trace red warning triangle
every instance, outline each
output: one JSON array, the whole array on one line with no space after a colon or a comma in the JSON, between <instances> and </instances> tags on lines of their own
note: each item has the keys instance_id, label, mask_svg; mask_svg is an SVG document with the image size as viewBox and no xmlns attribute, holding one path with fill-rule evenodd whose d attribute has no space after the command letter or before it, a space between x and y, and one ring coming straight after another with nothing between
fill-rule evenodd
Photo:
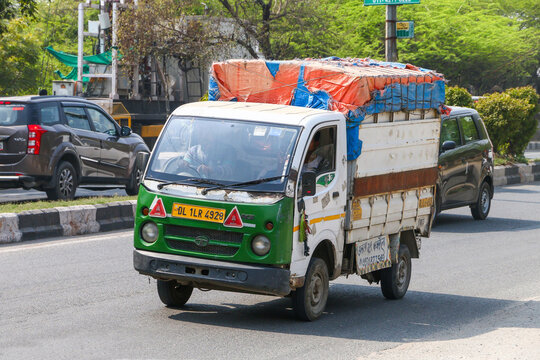
<instances>
[{"instance_id":1,"label":"red warning triangle","mask_svg":"<svg viewBox=\"0 0 540 360\"><path fill-rule=\"evenodd\" d=\"M162 218L166 218L167 216L162 199L156 196L151 206L151 210L149 214L149 216L153 217Z\"/></svg>"},{"instance_id":2,"label":"red warning triangle","mask_svg":"<svg viewBox=\"0 0 540 360\"><path fill-rule=\"evenodd\" d=\"M235 206L224 221L223 225L227 227L241 228L243 227L243 223L239 212L236 206Z\"/></svg>"}]
</instances>

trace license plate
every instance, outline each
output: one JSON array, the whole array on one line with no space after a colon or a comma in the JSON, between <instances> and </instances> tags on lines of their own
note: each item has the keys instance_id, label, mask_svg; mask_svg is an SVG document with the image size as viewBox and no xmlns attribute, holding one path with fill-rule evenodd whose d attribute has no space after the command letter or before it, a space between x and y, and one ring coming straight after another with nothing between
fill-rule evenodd
<instances>
[{"instance_id":1,"label":"license plate","mask_svg":"<svg viewBox=\"0 0 540 360\"><path fill-rule=\"evenodd\" d=\"M224 209L206 207L189 205L185 204L175 203L174 202L171 214L174 217L184 218L196 220L214 222L219 223L223 223L225 218L226 210Z\"/></svg>"}]
</instances>

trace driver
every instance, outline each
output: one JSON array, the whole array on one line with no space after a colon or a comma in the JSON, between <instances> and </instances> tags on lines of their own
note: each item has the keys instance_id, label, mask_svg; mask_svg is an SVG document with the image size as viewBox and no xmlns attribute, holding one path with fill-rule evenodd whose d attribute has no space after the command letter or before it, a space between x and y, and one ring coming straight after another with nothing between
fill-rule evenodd
<instances>
[{"instance_id":1,"label":"driver","mask_svg":"<svg viewBox=\"0 0 540 360\"><path fill-rule=\"evenodd\" d=\"M200 177L211 178L228 179L232 174L231 166L233 162L234 156L233 150L229 147L225 147L217 138L213 131L209 130L199 132L198 141L199 143L189 148L183 159L183 165L195 170Z\"/></svg>"}]
</instances>

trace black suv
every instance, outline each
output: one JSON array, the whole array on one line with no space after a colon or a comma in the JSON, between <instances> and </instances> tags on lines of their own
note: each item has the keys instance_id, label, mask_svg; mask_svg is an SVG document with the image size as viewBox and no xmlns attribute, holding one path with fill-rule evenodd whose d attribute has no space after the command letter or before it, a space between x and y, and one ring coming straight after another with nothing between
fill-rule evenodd
<instances>
[{"instance_id":1,"label":"black suv","mask_svg":"<svg viewBox=\"0 0 540 360\"><path fill-rule=\"evenodd\" d=\"M487 218L491 205L491 200L494 194L493 177L493 148L484 124L476 110L468 108L450 107L450 114L442 117L440 140L439 173L436 196L436 214L443 210L464 206L470 206L473 219L482 220Z\"/></svg>"},{"instance_id":2,"label":"black suv","mask_svg":"<svg viewBox=\"0 0 540 360\"><path fill-rule=\"evenodd\" d=\"M119 126L102 108L90 101L75 97L41 96L25 96L21 97L0 98L0 188L32 188L46 192L49 199L73 199L78 185L88 185L95 189L105 185L125 186L126 192L130 195L137 195L141 169L137 168L136 157L139 152L150 152L143 140L139 135L133 133L129 127Z\"/></svg>"}]
</instances>

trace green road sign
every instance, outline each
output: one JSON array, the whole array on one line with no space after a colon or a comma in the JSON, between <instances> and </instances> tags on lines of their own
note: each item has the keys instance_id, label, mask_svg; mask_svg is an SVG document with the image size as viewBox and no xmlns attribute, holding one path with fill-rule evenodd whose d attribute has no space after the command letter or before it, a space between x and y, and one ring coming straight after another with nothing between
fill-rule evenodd
<instances>
[{"instance_id":1,"label":"green road sign","mask_svg":"<svg viewBox=\"0 0 540 360\"><path fill-rule=\"evenodd\" d=\"M415 4L419 4L421 0L364 0L364 6L379 5L398 5Z\"/></svg>"},{"instance_id":2,"label":"green road sign","mask_svg":"<svg viewBox=\"0 0 540 360\"><path fill-rule=\"evenodd\" d=\"M399 38L413 38L414 36L414 21L397 21L396 24L396 37Z\"/></svg>"}]
</instances>

